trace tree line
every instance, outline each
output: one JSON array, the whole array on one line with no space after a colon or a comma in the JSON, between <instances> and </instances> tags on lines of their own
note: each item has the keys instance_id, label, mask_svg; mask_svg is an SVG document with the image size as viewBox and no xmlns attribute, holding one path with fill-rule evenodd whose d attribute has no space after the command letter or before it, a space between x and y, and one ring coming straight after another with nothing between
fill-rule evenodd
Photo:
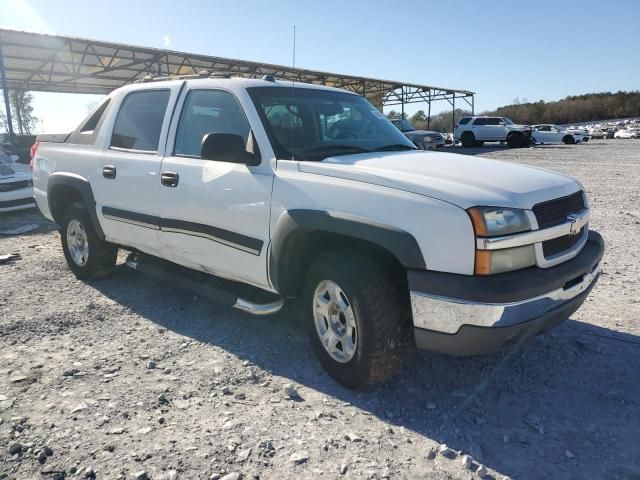
<instances>
[{"instance_id":1,"label":"tree line","mask_svg":"<svg viewBox=\"0 0 640 480\"><path fill-rule=\"evenodd\" d=\"M608 92L570 96L558 101L550 102L541 101L520 103L516 98L513 104L500 107L495 110L481 113L483 115L507 117L520 124L533 124L548 123L560 125L623 118L640 117L640 91L620 91L616 93ZM452 132L452 112L445 112L432 116L429 123L423 109L410 116L404 115L416 128L444 132ZM456 109L455 114L456 125L460 118L471 115L471 111ZM392 110L387 115L390 119L403 117L401 113Z\"/></svg>"},{"instance_id":2,"label":"tree line","mask_svg":"<svg viewBox=\"0 0 640 480\"><path fill-rule=\"evenodd\" d=\"M15 134L26 135L31 134L32 130L35 126L38 119L34 116L33 97L32 92L21 90L9 90L9 99L12 116L12 124ZM0 107L0 130L8 131L7 118L3 108ZM4 106L3 101L1 106Z\"/></svg>"}]
</instances>

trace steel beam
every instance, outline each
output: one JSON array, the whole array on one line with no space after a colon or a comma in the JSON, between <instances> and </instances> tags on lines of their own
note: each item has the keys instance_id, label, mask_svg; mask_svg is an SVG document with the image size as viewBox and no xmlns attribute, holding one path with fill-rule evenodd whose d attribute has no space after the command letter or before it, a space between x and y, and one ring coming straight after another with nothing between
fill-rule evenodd
<instances>
[{"instance_id":1,"label":"steel beam","mask_svg":"<svg viewBox=\"0 0 640 480\"><path fill-rule=\"evenodd\" d=\"M5 112L7 127L8 132L11 145L15 144L14 143L14 134L12 122L11 110L8 85L5 68L4 61L2 38L0 36L0 75L2 78L2 83L3 93L5 105Z\"/></svg>"}]
</instances>

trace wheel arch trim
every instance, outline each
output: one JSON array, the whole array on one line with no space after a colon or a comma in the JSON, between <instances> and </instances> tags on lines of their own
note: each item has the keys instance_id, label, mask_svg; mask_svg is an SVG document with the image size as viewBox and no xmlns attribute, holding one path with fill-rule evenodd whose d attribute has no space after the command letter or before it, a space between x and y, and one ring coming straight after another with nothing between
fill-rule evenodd
<instances>
[{"instance_id":1,"label":"wheel arch trim","mask_svg":"<svg viewBox=\"0 0 640 480\"><path fill-rule=\"evenodd\" d=\"M302 235L316 232L323 233L332 233L367 242L383 249L396 258L403 267L422 270L426 269L426 263L418 242L410 233L394 227L377 223L367 219L323 210L301 209L285 211L278 220L277 225L271 239L268 261L270 281L276 290L280 291L287 286L288 263L293 261L288 254L293 244Z\"/></svg>"},{"instance_id":2,"label":"wheel arch trim","mask_svg":"<svg viewBox=\"0 0 640 480\"><path fill-rule=\"evenodd\" d=\"M50 212L54 220L59 224L63 213L60 209L56 207L56 191L64 187L73 189L78 191L87 208L92 224L100 240L104 240L105 236L99 221L96 211L96 204L92 189L88 180L76 174L67 172L63 173L54 173L49 176L47 187L47 200Z\"/></svg>"}]
</instances>

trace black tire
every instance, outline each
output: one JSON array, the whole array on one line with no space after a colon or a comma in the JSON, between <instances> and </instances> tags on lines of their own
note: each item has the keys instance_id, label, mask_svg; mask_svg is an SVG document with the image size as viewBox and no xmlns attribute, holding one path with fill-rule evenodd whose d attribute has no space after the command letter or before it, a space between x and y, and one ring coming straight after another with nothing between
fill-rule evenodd
<instances>
[{"instance_id":1,"label":"black tire","mask_svg":"<svg viewBox=\"0 0 640 480\"><path fill-rule=\"evenodd\" d=\"M523 146L524 144L524 138L522 134L515 132L511 132L507 137L506 142L507 140L507 145L511 148L519 148Z\"/></svg>"},{"instance_id":2,"label":"black tire","mask_svg":"<svg viewBox=\"0 0 640 480\"><path fill-rule=\"evenodd\" d=\"M362 388L385 382L401 368L404 356L411 348L410 311L406 283L394 277L391 269L371 256L353 251L331 251L319 255L313 260L307 273L302 297L305 326L313 349L321 364L331 377L348 388ZM353 312L357 329L357 339L353 356L349 361L342 363L334 359L325 348L316 327L314 307L316 289L322 282L327 280L335 283L342 289Z\"/></svg>"},{"instance_id":3,"label":"black tire","mask_svg":"<svg viewBox=\"0 0 640 480\"><path fill-rule=\"evenodd\" d=\"M471 132L464 132L461 137L461 142L463 147L467 148L472 147L474 147L476 142L475 137L475 135Z\"/></svg>"},{"instance_id":4,"label":"black tire","mask_svg":"<svg viewBox=\"0 0 640 480\"><path fill-rule=\"evenodd\" d=\"M571 135L567 135L563 138L563 142L566 144L575 144L576 142L575 138Z\"/></svg>"},{"instance_id":5,"label":"black tire","mask_svg":"<svg viewBox=\"0 0 640 480\"><path fill-rule=\"evenodd\" d=\"M117 251L116 246L99 238L90 219L88 212L84 203L78 202L70 205L65 209L61 221L61 238L62 246L65 258L69 267L78 279L89 280L98 279L108 277L112 273L116 263ZM86 258L83 264L77 263L73 258L68 241L68 236L69 226L72 221L78 222L84 231L86 238L86 243L88 246Z\"/></svg>"}]
</instances>

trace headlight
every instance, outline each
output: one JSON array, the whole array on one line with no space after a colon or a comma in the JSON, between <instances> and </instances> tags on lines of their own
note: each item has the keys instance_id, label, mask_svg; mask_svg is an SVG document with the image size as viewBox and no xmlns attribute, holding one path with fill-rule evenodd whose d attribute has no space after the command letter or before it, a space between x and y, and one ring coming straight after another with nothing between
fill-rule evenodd
<instances>
[{"instance_id":1,"label":"headlight","mask_svg":"<svg viewBox=\"0 0 640 480\"><path fill-rule=\"evenodd\" d=\"M531 226L525 210L496 207L475 207L468 210L472 221L476 237L489 237L500 236L518 233L530 230ZM536 264L534 244L526 246L495 250L486 250L476 249L475 262L475 275L489 275L526 268Z\"/></svg>"},{"instance_id":2,"label":"headlight","mask_svg":"<svg viewBox=\"0 0 640 480\"><path fill-rule=\"evenodd\" d=\"M475 207L468 210L470 216L473 224L476 235L482 237L499 236L522 232L532 229L528 217L525 210L496 207Z\"/></svg>"}]
</instances>

